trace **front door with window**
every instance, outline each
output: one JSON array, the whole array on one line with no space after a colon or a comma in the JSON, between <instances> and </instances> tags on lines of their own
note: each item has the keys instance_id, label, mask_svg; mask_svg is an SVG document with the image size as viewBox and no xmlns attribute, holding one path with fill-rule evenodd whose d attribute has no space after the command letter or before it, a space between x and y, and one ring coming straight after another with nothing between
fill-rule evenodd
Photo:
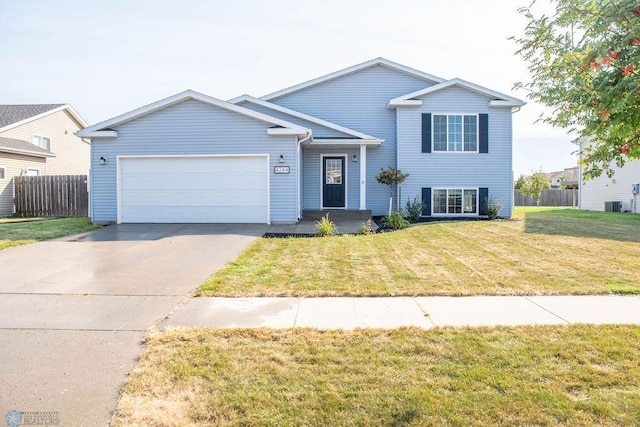
<instances>
[{"instance_id":1,"label":"front door with window","mask_svg":"<svg viewBox=\"0 0 640 427\"><path fill-rule=\"evenodd\" d=\"M345 208L345 157L323 157L323 208Z\"/></svg>"}]
</instances>

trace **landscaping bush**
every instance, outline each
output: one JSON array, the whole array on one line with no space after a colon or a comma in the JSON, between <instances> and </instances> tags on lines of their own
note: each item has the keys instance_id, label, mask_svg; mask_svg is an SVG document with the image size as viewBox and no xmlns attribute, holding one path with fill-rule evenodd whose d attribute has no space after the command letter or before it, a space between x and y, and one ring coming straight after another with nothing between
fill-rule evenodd
<instances>
[{"instance_id":1,"label":"landscaping bush","mask_svg":"<svg viewBox=\"0 0 640 427\"><path fill-rule=\"evenodd\" d=\"M409 224L402 215L400 211L393 211L389 216L385 217L384 222L384 227L390 229L394 230L398 230L406 228Z\"/></svg>"},{"instance_id":2,"label":"landscaping bush","mask_svg":"<svg viewBox=\"0 0 640 427\"><path fill-rule=\"evenodd\" d=\"M416 196L413 200L407 199L404 209L404 215L411 223L415 223L419 220L426 205L423 202L421 196Z\"/></svg>"},{"instance_id":3,"label":"landscaping bush","mask_svg":"<svg viewBox=\"0 0 640 427\"><path fill-rule=\"evenodd\" d=\"M485 198L486 207L487 213L488 218L492 220L498 218L499 213L502 208L504 204L504 200L495 198L494 196L490 196L489 198Z\"/></svg>"},{"instance_id":4,"label":"landscaping bush","mask_svg":"<svg viewBox=\"0 0 640 427\"><path fill-rule=\"evenodd\" d=\"M335 225L329 218L328 212L321 220L315 222L315 234L318 236L332 236L337 234L337 229Z\"/></svg>"},{"instance_id":5,"label":"landscaping bush","mask_svg":"<svg viewBox=\"0 0 640 427\"><path fill-rule=\"evenodd\" d=\"M372 226L372 221L373 220L369 219L361 225L359 229L359 234L365 235L369 235L374 233Z\"/></svg>"}]
</instances>

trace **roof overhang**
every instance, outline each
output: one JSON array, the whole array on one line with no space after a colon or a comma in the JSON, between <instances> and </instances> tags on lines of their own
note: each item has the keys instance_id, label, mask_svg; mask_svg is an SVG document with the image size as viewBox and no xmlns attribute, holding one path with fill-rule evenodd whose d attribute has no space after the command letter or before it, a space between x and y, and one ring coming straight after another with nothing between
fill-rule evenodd
<instances>
[{"instance_id":1,"label":"roof overhang","mask_svg":"<svg viewBox=\"0 0 640 427\"><path fill-rule=\"evenodd\" d=\"M85 128L88 126L87 122L83 119L71 105L67 104L57 107L45 112L22 120L8 125L0 128L0 132L3 132L28 123L42 118L61 111L67 111L71 116L78 124L81 128Z\"/></svg>"},{"instance_id":2,"label":"roof overhang","mask_svg":"<svg viewBox=\"0 0 640 427\"><path fill-rule=\"evenodd\" d=\"M399 107L418 107L422 105L422 100L414 98L422 97L446 88L453 87L459 87L490 98L488 102L488 107L511 108L520 107L526 104L524 101L518 99L458 78L456 78L395 98L390 100L387 107L391 109Z\"/></svg>"},{"instance_id":3,"label":"roof overhang","mask_svg":"<svg viewBox=\"0 0 640 427\"><path fill-rule=\"evenodd\" d=\"M268 130L268 135L290 135L305 136L309 133L308 129L286 121L212 97L200 93L192 90L188 90L155 102L91 126L77 132L76 136L95 139L102 138L118 138L118 131L111 129L114 127L188 100L195 100L271 124L277 126ZM286 129L282 130L273 131L274 129Z\"/></svg>"},{"instance_id":4,"label":"roof overhang","mask_svg":"<svg viewBox=\"0 0 640 427\"><path fill-rule=\"evenodd\" d=\"M15 148L4 147L0 146L0 152L7 153L23 155L33 157L45 158L49 158L56 157L56 155L52 153L45 153L34 151Z\"/></svg>"},{"instance_id":5,"label":"roof overhang","mask_svg":"<svg viewBox=\"0 0 640 427\"><path fill-rule=\"evenodd\" d=\"M344 148L353 147L358 147L363 145L369 147L374 148L379 146L385 141L382 139L352 139L330 138L314 138L307 142L303 143L303 146L314 147L346 147Z\"/></svg>"},{"instance_id":6,"label":"roof overhang","mask_svg":"<svg viewBox=\"0 0 640 427\"><path fill-rule=\"evenodd\" d=\"M286 114L293 117L299 118L342 133L352 136L357 139L370 140L378 140L378 138L328 121L323 119L306 114L257 98L245 94L229 101L230 103L237 104L243 102L248 102Z\"/></svg>"},{"instance_id":7,"label":"roof overhang","mask_svg":"<svg viewBox=\"0 0 640 427\"><path fill-rule=\"evenodd\" d=\"M282 90L265 95L260 99L268 101L318 84L360 71L364 69L379 65L428 81L432 83L440 83L446 80L441 78L388 60L380 57L322 76Z\"/></svg>"}]
</instances>

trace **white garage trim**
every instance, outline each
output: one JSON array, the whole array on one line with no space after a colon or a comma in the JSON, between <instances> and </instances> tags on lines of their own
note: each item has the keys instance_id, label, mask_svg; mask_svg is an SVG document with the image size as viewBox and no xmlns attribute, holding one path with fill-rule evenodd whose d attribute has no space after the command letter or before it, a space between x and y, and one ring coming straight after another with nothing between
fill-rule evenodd
<instances>
[{"instance_id":1,"label":"white garage trim","mask_svg":"<svg viewBox=\"0 0 640 427\"><path fill-rule=\"evenodd\" d=\"M270 154L215 154L193 155L187 155L124 155L116 156L116 181L117 189L116 193L117 203L117 224L122 223L122 213L123 209L122 204L122 160L131 159L169 159L173 158L177 159L202 158L265 158L266 198L266 223L270 224L271 197L270 192Z\"/></svg>"}]
</instances>

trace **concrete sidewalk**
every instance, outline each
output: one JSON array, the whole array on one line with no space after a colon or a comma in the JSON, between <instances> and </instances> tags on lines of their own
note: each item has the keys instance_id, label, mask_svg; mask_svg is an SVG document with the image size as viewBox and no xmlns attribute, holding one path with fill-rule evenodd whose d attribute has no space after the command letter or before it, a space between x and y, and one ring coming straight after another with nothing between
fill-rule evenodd
<instances>
[{"instance_id":1,"label":"concrete sidewalk","mask_svg":"<svg viewBox=\"0 0 640 427\"><path fill-rule=\"evenodd\" d=\"M373 297L269 298L232 298L208 297L192 299L160 324L160 328L179 326L227 328L242 327L270 327L275 328L308 327L323 329L392 328L406 326L429 328L437 326L479 326L586 323L591 324L640 324L640 297L636 296L478 296L474 297Z\"/></svg>"}]
</instances>

